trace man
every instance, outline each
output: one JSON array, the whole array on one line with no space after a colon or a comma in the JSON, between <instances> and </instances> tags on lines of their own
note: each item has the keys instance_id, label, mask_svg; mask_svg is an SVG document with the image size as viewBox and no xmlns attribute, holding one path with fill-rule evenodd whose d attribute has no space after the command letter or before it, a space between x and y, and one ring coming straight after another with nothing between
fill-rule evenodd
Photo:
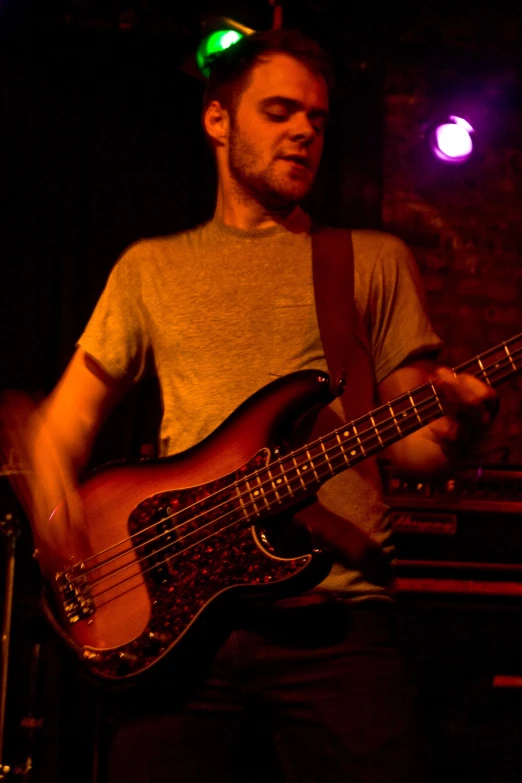
<instances>
[{"instance_id":1,"label":"man","mask_svg":"<svg viewBox=\"0 0 522 783\"><path fill-rule=\"evenodd\" d=\"M215 154L219 177L215 217L206 225L176 236L138 242L118 261L67 370L48 400L22 429L27 458L36 479L21 488L39 541L85 533L80 530L57 530L45 520L65 493L73 522L81 517L75 483L103 420L126 389L154 366L160 382L164 407L159 447L163 456L185 450L202 440L245 400L275 378L300 369L327 369L314 305L309 218L299 206L313 184L322 153L331 79L329 60L316 44L295 32L278 31L250 36L215 64L204 100L203 125ZM177 688L167 677L150 696L149 717L135 714L115 734L109 765L110 782L176 780L214 781L255 780L256 757L239 760L241 743L259 735L258 748L275 762L268 779L292 781L414 782L424 779L412 692L394 637L390 584L354 557L353 563L336 538L339 522L356 528L378 551L389 555L389 532L376 463L370 459L326 482L318 496L325 514L308 525L332 550L336 560L326 580L300 598L265 602L223 618L223 640L208 639L208 647L190 661ZM461 443L479 431L493 393L475 378L436 368L432 358L441 345L425 314L418 276L410 254L400 240L375 232L354 232L356 345L350 374L359 382L346 408L365 412L436 375L435 385L449 415L390 446L387 456L404 469L430 473L446 469ZM336 420L345 415L339 399L329 409Z\"/></svg>"}]
</instances>

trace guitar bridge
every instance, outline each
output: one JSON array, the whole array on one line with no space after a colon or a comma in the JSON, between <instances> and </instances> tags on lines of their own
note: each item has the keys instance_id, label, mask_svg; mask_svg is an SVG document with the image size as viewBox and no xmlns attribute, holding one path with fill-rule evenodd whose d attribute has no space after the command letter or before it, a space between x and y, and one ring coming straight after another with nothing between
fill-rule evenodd
<instances>
[{"instance_id":1,"label":"guitar bridge","mask_svg":"<svg viewBox=\"0 0 522 783\"><path fill-rule=\"evenodd\" d=\"M78 567L67 569L56 574L56 580L67 620L73 624L94 614L95 608L86 576L82 573L83 565L81 565L78 571Z\"/></svg>"}]
</instances>

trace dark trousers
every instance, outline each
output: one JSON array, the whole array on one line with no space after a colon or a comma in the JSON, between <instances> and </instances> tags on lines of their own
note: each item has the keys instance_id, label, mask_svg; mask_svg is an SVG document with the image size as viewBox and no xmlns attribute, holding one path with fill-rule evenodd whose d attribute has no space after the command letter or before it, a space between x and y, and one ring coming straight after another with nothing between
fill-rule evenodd
<instances>
[{"instance_id":1,"label":"dark trousers","mask_svg":"<svg viewBox=\"0 0 522 783\"><path fill-rule=\"evenodd\" d=\"M108 755L108 782L113 783L251 783L258 781L298 783L419 783L425 780L421 725L415 709L415 689L411 684L403 656L395 642L394 607L367 603L354 609L341 600L323 604L293 608L257 608L234 619L236 625L208 661L203 651L183 657L172 677L166 675L139 694L126 694L119 702L119 710Z\"/></svg>"}]
</instances>

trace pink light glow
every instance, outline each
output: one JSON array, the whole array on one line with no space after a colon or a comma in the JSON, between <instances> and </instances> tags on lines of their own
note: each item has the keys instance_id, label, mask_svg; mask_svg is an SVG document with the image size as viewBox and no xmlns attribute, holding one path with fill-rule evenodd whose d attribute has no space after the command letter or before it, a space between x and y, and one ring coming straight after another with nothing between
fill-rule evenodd
<instances>
[{"instance_id":1,"label":"pink light glow","mask_svg":"<svg viewBox=\"0 0 522 783\"><path fill-rule=\"evenodd\" d=\"M465 120L455 116L448 117L452 122L446 123L437 127L432 135L431 145L434 153L441 160L452 163L460 163L469 158L473 148L473 144L470 135L474 130L470 124Z\"/></svg>"}]
</instances>

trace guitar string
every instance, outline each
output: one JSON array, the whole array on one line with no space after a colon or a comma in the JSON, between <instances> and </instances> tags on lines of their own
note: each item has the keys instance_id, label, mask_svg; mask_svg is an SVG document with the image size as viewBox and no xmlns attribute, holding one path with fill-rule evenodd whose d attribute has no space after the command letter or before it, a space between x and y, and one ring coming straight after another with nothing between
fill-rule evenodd
<instances>
[{"instance_id":1,"label":"guitar string","mask_svg":"<svg viewBox=\"0 0 522 783\"><path fill-rule=\"evenodd\" d=\"M83 571L78 578L82 579L86 575L97 569L107 565L111 562L124 556L128 554L129 550L126 550L126 552L122 553L104 561L104 562L87 571ZM192 507L196 507L204 502L208 502L212 498L220 495L224 492L229 491L234 488L234 484L225 487L213 495L206 498L202 501L197 501ZM212 520L206 525L202 526L180 538L177 538L176 542L172 542L176 544L188 537L190 535L192 535L197 532L204 529L207 525L212 524L219 522L221 518L217 517L219 518ZM126 564L120 567L120 569L116 569L110 574L92 583L94 587L95 586L106 579L111 578L122 570L123 570L130 565ZM389 420L393 423L388 427L383 427L380 431L380 433L385 433L387 429L392 429L395 435L398 429L400 429L396 423L396 417L392 416ZM167 537L174 532L171 530L169 531L165 531L152 538L145 542L145 544L149 544L160 539L160 538ZM277 461L281 463L285 459L288 461L289 457L297 455L301 452L308 450L312 448L313 444L308 444L308 446L297 450L290 455L286 455L282 459ZM433 399L437 399L435 395L434 398L429 399L424 401L412 407L415 413L415 408L418 412L421 407L426 407L427 402L429 407L429 405L433 404ZM358 440L363 438L369 432L375 431L372 430L361 431L357 438L352 438L352 445L356 446L359 445ZM228 502L230 503L231 499L228 497L226 502L216 506L212 507L209 509L203 509L203 512L202 517L210 511L215 510L223 506ZM304 464L311 461L308 459L306 462L301 464L301 466L297 464L291 468L296 471L296 479L300 468ZM144 529L143 531L139 531L138 535L143 535L144 532L149 529L154 528L159 524L161 524L161 520L148 528ZM337 451L341 448L341 453L348 449L341 446L337 443L335 443L333 448ZM439 409L438 403L437 402L434 408L433 413L437 415L441 415ZM374 444L373 451L378 450L385 447L385 444L381 445ZM254 500L250 499L250 504L254 509L257 501L258 504L259 500ZM273 487L273 479L270 479L264 484ZM252 499L252 491L248 490L243 496L248 496ZM249 475L247 478L251 478L256 476L256 474L259 475L259 470L254 473ZM494 369L497 373L501 368L498 362ZM186 520L185 522L180 522L176 529L181 526L188 524ZM188 522L195 522L198 518L197 516L191 518ZM185 512L191 508L191 507L187 507L181 511ZM327 476L331 475L331 471L326 472L328 473L322 474ZM269 468L273 468L276 463L271 463ZM297 489L301 490L306 487L306 483L304 481L305 487L300 487ZM405 419L402 419L401 423L404 427ZM313 485L313 481L308 483L308 486ZM326 437L331 437L335 434L333 433ZM350 441L349 440L344 443L349 445ZM258 484L258 487L263 487L263 484ZM156 551L161 552L165 547ZM302 476L300 478L301 483L303 483ZM423 424L429 423L426 420ZM265 465L262 470L266 470ZM405 415L405 412L402 412L403 416ZM366 415L363 419L369 417ZM243 519L236 521L245 521ZM383 406L381 407L385 408L388 406ZM322 452L319 456L323 456ZM237 481L236 485L240 483ZM235 500L237 496L232 499ZM343 453L343 459L345 456ZM185 550L181 550L180 553ZM416 420L414 423L417 424ZM511 363L509 365L511 368ZM238 509L233 509L236 511ZM429 386L430 384L425 385ZM171 515L174 517L175 515ZM327 438L323 439L326 440Z\"/></svg>"},{"instance_id":2,"label":"guitar string","mask_svg":"<svg viewBox=\"0 0 522 783\"><path fill-rule=\"evenodd\" d=\"M392 403L387 403L364 415L329 434L313 442L282 457L270 464L271 469L279 466L283 467L283 461L287 460L301 451L313 449L318 443L323 442L338 435L341 430L348 430L355 427L358 423L371 421L372 417L376 417L382 412L389 412ZM151 530L155 530L157 526L177 516L181 512L176 512L133 534L127 538L110 546L100 552L85 559L82 565L110 551L119 547ZM390 416L379 426L384 427L380 431L376 425L358 433L359 438L366 436L368 432L374 433L377 438L381 433L386 431L386 427L389 421L394 433L397 429L396 416ZM412 396L433 388L432 384L428 382L417 387L401 395L393 401L397 406L406 400L410 401ZM508 370L508 375L512 373L513 357L522 353L522 347L507 356L504 352L500 361L493 365L493 372L498 370L501 364L505 364ZM481 359L500 350L500 346L495 347L455 368L453 372L457 374ZM432 402L436 395L432 395L430 399L414 404L400 413L405 417L411 415L411 411L420 410L420 406L426 402ZM225 488L218 490L204 499L205 503L214 497L216 497L227 489L232 489L239 486L241 480L237 480ZM198 500L190 505L185 507L180 511L187 513L202 504L203 500ZM106 565L123 555L116 554L111 558L106 559L102 565ZM475 373L476 377L483 375L488 376L487 368L483 368ZM512 338L501 345L506 345L522 337L522 335ZM236 496L237 500L250 495L250 490L242 495ZM257 471L243 478L243 480L256 476ZM352 445L359 446L357 435ZM168 535L171 531L167 531L157 536ZM292 469L298 470L299 466L294 465ZM334 449L340 445L335 442ZM93 570L102 566L94 566ZM91 573L84 570L83 574ZM186 523L180 522L179 526ZM347 445L351 441L345 441ZM151 538L151 542L157 538ZM194 517L191 521L198 518Z\"/></svg>"},{"instance_id":3,"label":"guitar string","mask_svg":"<svg viewBox=\"0 0 522 783\"><path fill-rule=\"evenodd\" d=\"M150 570L160 567L166 563L167 561L172 559L172 558L182 554L193 546L202 543L215 535L216 535L231 526L240 523L244 523L244 518L242 517L234 520L226 526L222 526L219 530L213 532L207 536L194 542L190 545L168 557L164 560L162 560L159 564L155 564L148 569L139 572L140 574L145 573ZM179 538L174 542L170 543L170 542L163 547L155 551L153 554L157 555L172 546L176 546L182 540L197 532L199 532L210 525L215 524L225 518L220 516L219 518L212 520L205 525L201 526L195 531L190 532L180 539ZM93 586L98 585L110 578L114 578L117 574L133 566L136 566L142 560L139 560L133 563L123 566L119 569L117 569L110 574L94 582ZM127 579L125 579L110 587L100 593L92 596L98 598L99 597L109 590L113 590L122 585ZM436 417L440 416L440 412L438 404L435 406L433 406L433 410L432 414ZM412 421L413 427L412 429L411 425L408 429L412 431L418 428L415 421ZM332 474L329 470L322 474L327 477ZM381 446L376 444L375 445L373 450L380 450ZM305 487L299 487L300 491L307 488L306 483L304 481ZM317 482L311 481L313 482L308 482L308 486L312 485ZM138 575L131 575L133 576L127 578L129 579L134 578ZM255 501L250 504L255 507ZM209 510L214 510L220 506L213 507L215 508ZM273 481L266 482L271 485ZM231 487L226 487L223 491L228 489ZM142 559L144 560L149 559L146 557ZM365 434L361 433L359 437ZM160 535L169 535L167 533ZM193 522L194 518L189 521ZM419 408L419 405L415 406L415 407ZM237 512L237 509L232 510ZM405 433L409 435L409 432ZM157 538L162 537L158 536ZM404 420L402 423L404 424ZM148 557L150 558L150 554Z\"/></svg>"}]
</instances>

